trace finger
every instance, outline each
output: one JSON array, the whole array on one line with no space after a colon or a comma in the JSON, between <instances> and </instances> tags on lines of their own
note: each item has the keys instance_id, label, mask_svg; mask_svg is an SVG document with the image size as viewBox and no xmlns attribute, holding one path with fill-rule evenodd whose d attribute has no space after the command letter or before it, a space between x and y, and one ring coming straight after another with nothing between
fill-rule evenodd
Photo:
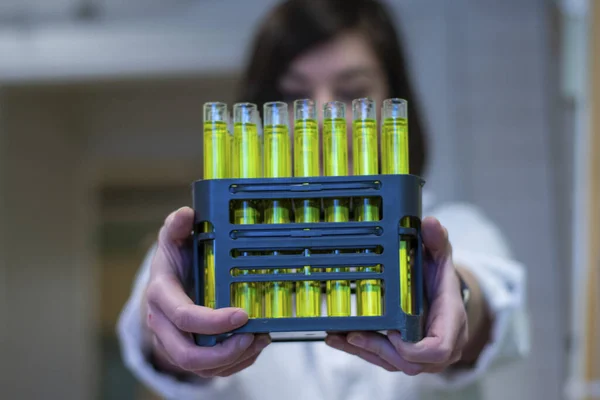
<instances>
[{"instance_id":1,"label":"finger","mask_svg":"<svg viewBox=\"0 0 600 400\"><path fill-rule=\"evenodd\" d=\"M159 241L163 243L172 243L180 245L189 238L193 229L194 217L194 211L188 207L182 207L168 216L165 221L162 229L159 234Z\"/></svg>"},{"instance_id":2,"label":"finger","mask_svg":"<svg viewBox=\"0 0 600 400\"><path fill-rule=\"evenodd\" d=\"M225 373L232 370L240 371L235 368L239 365L247 365L248 360L252 359L256 359L258 356L271 342L270 336L262 334L260 335L256 335L252 344L239 358L230 365L220 368L202 371L197 374L203 377L222 376L221 374Z\"/></svg>"},{"instance_id":3,"label":"finger","mask_svg":"<svg viewBox=\"0 0 600 400\"><path fill-rule=\"evenodd\" d=\"M455 345L460 329L454 319L446 314L440 313L434 316L428 332L428 336L416 343L404 342L398 332L389 332L388 337L399 355L408 362L415 363L443 364L448 363L454 350Z\"/></svg>"},{"instance_id":4,"label":"finger","mask_svg":"<svg viewBox=\"0 0 600 400\"><path fill-rule=\"evenodd\" d=\"M256 355L232 367L219 372L215 376L223 377L227 377L239 372L251 366L255 363L258 358L260 354L256 354Z\"/></svg>"},{"instance_id":5,"label":"finger","mask_svg":"<svg viewBox=\"0 0 600 400\"><path fill-rule=\"evenodd\" d=\"M407 374L413 376L423 372L424 366L417 363L410 362L403 358L396 350L390 341L386 336L379 333L367 332L353 332L348 335L348 342L353 345L375 354L383 360Z\"/></svg>"},{"instance_id":6,"label":"finger","mask_svg":"<svg viewBox=\"0 0 600 400\"><path fill-rule=\"evenodd\" d=\"M344 337L336 335L330 335L325 339L326 344L333 348L347 353L353 355L357 356L362 359L370 363L381 367L388 371L394 372L399 370L393 366L389 363L382 359L378 356L366 350L359 348L348 343Z\"/></svg>"},{"instance_id":7,"label":"finger","mask_svg":"<svg viewBox=\"0 0 600 400\"><path fill-rule=\"evenodd\" d=\"M248 321L248 314L242 309L230 307L217 309L213 309L193 304L192 300L186 295L177 277L157 276L150 283L147 290L147 297L149 305L149 313L156 309L160 310L180 331L212 335L229 332L242 326Z\"/></svg>"},{"instance_id":8,"label":"finger","mask_svg":"<svg viewBox=\"0 0 600 400\"><path fill-rule=\"evenodd\" d=\"M164 348L165 354L173 364L185 370L193 371L218 368L229 365L239 358L252 343L254 339L253 335L248 334L236 335L212 347L205 347L197 346L190 335L180 331L161 313L157 311L149 323L153 332Z\"/></svg>"},{"instance_id":9,"label":"finger","mask_svg":"<svg viewBox=\"0 0 600 400\"><path fill-rule=\"evenodd\" d=\"M427 217L423 219L421 227L421 232L424 244L427 250L431 255L435 261L443 261L452 253L447 231L435 217Z\"/></svg>"},{"instance_id":10,"label":"finger","mask_svg":"<svg viewBox=\"0 0 600 400\"><path fill-rule=\"evenodd\" d=\"M454 349L463 347L459 342L465 335L464 328L468 321L460 293L458 280L452 263L448 262L439 266L437 281L435 287L436 291L433 296L430 306L426 330L428 336L416 344L402 341L400 334L393 331L388 333L390 340L400 355L409 362L442 364L448 362Z\"/></svg>"},{"instance_id":11,"label":"finger","mask_svg":"<svg viewBox=\"0 0 600 400\"><path fill-rule=\"evenodd\" d=\"M187 207L183 207L169 215L159 233L158 246L152 264L152 276L163 274L169 276L176 275L180 281L184 281L186 268L184 257L185 251L182 251L185 243L189 238L193 229L194 215L193 210Z\"/></svg>"},{"instance_id":12,"label":"finger","mask_svg":"<svg viewBox=\"0 0 600 400\"><path fill-rule=\"evenodd\" d=\"M449 362L444 364L430 364L426 366L424 372L429 373L440 373L446 370L451 366L460 360L462 356L462 352L460 349L456 349L452 354Z\"/></svg>"}]
</instances>

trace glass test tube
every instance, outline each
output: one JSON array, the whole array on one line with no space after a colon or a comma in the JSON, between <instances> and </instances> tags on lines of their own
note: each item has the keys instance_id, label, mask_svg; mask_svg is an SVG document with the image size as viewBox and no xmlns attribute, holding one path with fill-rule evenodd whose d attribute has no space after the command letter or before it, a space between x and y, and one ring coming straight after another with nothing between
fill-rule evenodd
<instances>
[{"instance_id":1,"label":"glass test tube","mask_svg":"<svg viewBox=\"0 0 600 400\"><path fill-rule=\"evenodd\" d=\"M234 107L234 133L232 154L234 170L233 178L261 178L262 170L260 152L261 142L257 120L257 108L255 104L249 103L236 103ZM246 310L250 318L262 318L262 296L260 291L261 285L256 282L242 282L234 285L232 294L234 305ZM252 200L244 200L237 203L233 211L234 224L255 224L260 223L260 214L258 203ZM255 274L256 270L240 270L236 274ZM250 256L244 252L240 256Z\"/></svg>"},{"instance_id":2,"label":"glass test tube","mask_svg":"<svg viewBox=\"0 0 600 400\"><path fill-rule=\"evenodd\" d=\"M354 175L378 175L378 134L375 103L372 99L362 98L352 101L353 117L353 157ZM382 316L382 296L380 280L362 280L357 282L357 312L359 316ZM379 221L380 204L377 198L360 198L355 200L357 203L354 210L355 220L360 221ZM380 272L381 266L359 267L360 272ZM372 251L367 249L366 253Z\"/></svg>"},{"instance_id":3,"label":"glass test tube","mask_svg":"<svg viewBox=\"0 0 600 400\"><path fill-rule=\"evenodd\" d=\"M292 165L291 142L289 128L288 104L283 102L269 102L264 104L264 169L266 178L283 178L292 176ZM292 317L292 302L293 284L289 281L278 282L272 281L264 283L265 313L265 318L273 318ZM267 200L265 207L265 224L280 224L290 223L291 202L287 200ZM291 273L288 269L273 269L267 272L274 274ZM279 251L273 251L273 255L278 255Z\"/></svg>"},{"instance_id":4,"label":"glass test tube","mask_svg":"<svg viewBox=\"0 0 600 400\"><path fill-rule=\"evenodd\" d=\"M227 127L228 110L226 104L218 102L204 103L203 122L203 179L219 179L228 178L230 174L228 157L229 155L228 146L230 138ZM214 243L211 241L205 242L204 258L204 279L205 283L204 294L204 306L212 308L216 308ZM209 222L205 222L202 229L206 232L212 231L213 228Z\"/></svg>"},{"instance_id":5,"label":"glass test tube","mask_svg":"<svg viewBox=\"0 0 600 400\"><path fill-rule=\"evenodd\" d=\"M409 174L409 151L408 128L407 101L397 98L393 98L384 100L382 108L382 116L383 122L382 131L382 174ZM408 243L401 240L399 254L400 274L401 296L401 306L405 313L412 314L412 291L410 265L408 249ZM401 223L403 227L407 227L411 224L408 217L402 219Z\"/></svg>"},{"instance_id":6,"label":"glass test tube","mask_svg":"<svg viewBox=\"0 0 600 400\"><path fill-rule=\"evenodd\" d=\"M323 145L324 175L329 176L348 176L348 149L347 128L345 116L345 103L333 101L325 104L323 110L324 115L323 126ZM351 316L351 299L350 282L346 280L335 280L326 282L328 316ZM325 199L325 222L349 222L349 199L330 199ZM348 267L327 268L327 272L348 272ZM339 253L339 249L334 252Z\"/></svg>"},{"instance_id":7,"label":"glass test tube","mask_svg":"<svg viewBox=\"0 0 600 400\"><path fill-rule=\"evenodd\" d=\"M294 176L299 177L306 177L319 176L320 172L319 167L319 133L316 112L316 106L314 101L309 99L303 99L294 101ZM320 317L321 299L321 281L297 281L296 286L296 317ZM316 199L301 199L295 201L295 223L317 223L320 219L320 202ZM308 266L298 269L299 273L309 275L313 272L321 272L321 269L315 269ZM305 248L305 256L310 256L309 250Z\"/></svg>"}]
</instances>

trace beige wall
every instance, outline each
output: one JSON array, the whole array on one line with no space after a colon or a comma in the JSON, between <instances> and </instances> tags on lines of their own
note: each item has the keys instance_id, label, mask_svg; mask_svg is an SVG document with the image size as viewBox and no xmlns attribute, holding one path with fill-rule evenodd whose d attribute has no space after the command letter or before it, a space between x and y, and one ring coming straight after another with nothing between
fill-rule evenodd
<instances>
[{"instance_id":1,"label":"beige wall","mask_svg":"<svg viewBox=\"0 0 600 400\"><path fill-rule=\"evenodd\" d=\"M2 398L37 399L90 399L95 391L94 317L96 304L95 269L91 260L94 207L85 179L86 166L83 155L84 137L78 129L79 124L76 98L45 90L6 90L2 94L3 109L0 130L3 147L0 169L3 173L0 188L3 204L1 209L2 254L6 283L4 294L8 310L2 321L6 335L2 343L2 364L8 365L2 389Z\"/></svg>"},{"instance_id":2,"label":"beige wall","mask_svg":"<svg viewBox=\"0 0 600 400\"><path fill-rule=\"evenodd\" d=\"M600 378L600 346L599 341L600 321L598 314L600 307L600 183L600 158L596 155L600 148L600 5L596 2L592 2L591 13L592 28L591 32L590 61L591 82L590 97L590 145L587 159L590 164L588 174L588 208L589 222L587 235L587 274L588 280L586 304L587 308L585 354L585 379L587 383L598 382ZM600 394L596 394L588 399L600 399Z\"/></svg>"}]
</instances>

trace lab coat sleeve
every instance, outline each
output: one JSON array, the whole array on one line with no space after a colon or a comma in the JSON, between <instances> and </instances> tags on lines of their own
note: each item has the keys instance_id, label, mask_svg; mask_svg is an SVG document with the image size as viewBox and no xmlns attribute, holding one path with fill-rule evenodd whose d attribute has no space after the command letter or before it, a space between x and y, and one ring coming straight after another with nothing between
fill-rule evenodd
<instances>
[{"instance_id":1,"label":"lab coat sleeve","mask_svg":"<svg viewBox=\"0 0 600 400\"><path fill-rule=\"evenodd\" d=\"M525 299L526 272L523 266L511 258L508 248L498 229L478 211L470 205L462 204L451 204L440 208L431 214L438 219L447 228L452 246L454 263L472 272L478 281L492 314L493 323L490 341L483 350L474 367L467 369L453 369L440 374L428 374L425 378L431 386L441 389L458 389L470 384L495 367L524 357L529 351L529 330Z\"/></svg>"},{"instance_id":2,"label":"lab coat sleeve","mask_svg":"<svg viewBox=\"0 0 600 400\"><path fill-rule=\"evenodd\" d=\"M154 254L154 247L149 252L138 272L134 282L132 293L121 313L117 326L117 332L120 343L122 358L126 366L136 377L142 383L162 397L168 399L192 400L211 399L216 398L228 378L218 378L207 380L200 379L184 382L171 375L157 371L148 360L149 348L141 312L143 294L149 278L151 261Z\"/></svg>"}]
</instances>

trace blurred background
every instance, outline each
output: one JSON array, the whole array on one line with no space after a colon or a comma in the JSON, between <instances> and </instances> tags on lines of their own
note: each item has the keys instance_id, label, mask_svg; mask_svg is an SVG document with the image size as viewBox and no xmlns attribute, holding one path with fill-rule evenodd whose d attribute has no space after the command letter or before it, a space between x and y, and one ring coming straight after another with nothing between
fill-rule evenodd
<instances>
[{"instance_id":1,"label":"blurred background","mask_svg":"<svg viewBox=\"0 0 600 400\"><path fill-rule=\"evenodd\" d=\"M276 0L0 0L0 361L0 397L20 399L153 399L123 366L115 330L116 319L129 294L134 275L167 213L191 202L190 183L201 177L201 104L215 99L232 103L249 41L256 25ZM419 0L390 0L391 9L407 38L411 67L426 111L432 154L426 183L440 201L470 201L483 209L507 236L515 256L528 267L528 298L532 327L532 355L525 361L486 377L485 399L525 399L600 398L598 336L593 317L598 311L594 288L586 284L597 282L600 214L600 165L588 155L599 149L600 111L600 45L591 39L600 37L600 7L596 0Z\"/></svg>"}]
</instances>

